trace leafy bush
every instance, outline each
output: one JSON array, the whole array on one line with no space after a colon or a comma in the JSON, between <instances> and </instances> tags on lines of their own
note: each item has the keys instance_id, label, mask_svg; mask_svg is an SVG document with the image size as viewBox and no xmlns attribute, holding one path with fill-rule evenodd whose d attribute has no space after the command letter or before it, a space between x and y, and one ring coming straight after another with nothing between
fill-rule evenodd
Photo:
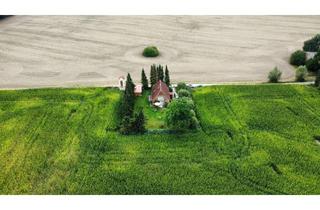
<instances>
[{"instance_id":1,"label":"leafy bush","mask_svg":"<svg viewBox=\"0 0 320 210\"><path fill-rule=\"evenodd\" d=\"M282 73L276 66L272 71L270 71L268 76L269 82L274 83L276 83L280 80Z\"/></svg>"},{"instance_id":2,"label":"leafy bush","mask_svg":"<svg viewBox=\"0 0 320 210\"><path fill-rule=\"evenodd\" d=\"M191 129L198 129L199 127L199 123L196 117L195 113L193 109L193 103L191 99L184 97L174 100L170 103L166 112L166 122L168 126L172 129L181 131L185 131Z\"/></svg>"},{"instance_id":3,"label":"leafy bush","mask_svg":"<svg viewBox=\"0 0 320 210\"><path fill-rule=\"evenodd\" d=\"M191 97L191 94L188 90L184 89L180 89L178 92L178 96L181 97Z\"/></svg>"},{"instance_id":4,"label":"leafy bush","mask_svg":"<svg viewBox=\"0 0 320 210\"><path fill-rule=\"evenodd\" d=\"M320 46L320 34L318 34L311 39L304 42L303 50L305 51L316 52L319 50Z\"/></svg>"},{"instance_id":5,"label":"leafy bush","mask_svg":"<svg viewBox=\"0 0 320 210\"><path fill-rule=\"evenodd\" d=\"M294 52L291 55L290 60L290 64L293 65L299 66L301 65L305 65L306 59L306 54L305 52L301 50L298 50Z\"/></svg>"},{"instance_id":6,"label":"leafy bush","mask_svg":"<svg viewBox=\"0 0 320 210\"><path fill-rule=\"evenodd\" d=\"M186 83L182 82L179 82L177 85L176 90L178 93L180 89L190 90L190 86L189 88Z\"/></svg>"},{"instance_id":7,"label":"leafy bush","mask_svg":"<svg viewBox=\"0 0 320 210\"><path fill-rule=\"evenodd\" d=\"M307 67L308 71L313 72L317 72L320 68L320 58L316 57L313 58L308 60L307 59L306 65L306 69Z\"/></svg>"},{"instance_id":8,"label":"leafy bush","mask_svg":"<svg viewBox=\"0 0 320 210\"><path fill-rule=\"evenodd\" d=\"M143 56L148 57L157 57L159 54L159 49L158 51L157 47L153 46L150 46L146 47L143 51Z\"/></svg>"},{"instance_id":9,"label":"leafy bush","mask_svg":"<svg viewBox=\"0 0 320 210\"><path fill-rule=\"evenodd\" d=\"M134 117L125 116L123 119L120 129L120 133L127 135L128 134L140 134L145 133L146 130L145 127L146 120L142 109L135 113Z\"/></svg>"},{"instance_id":10,"label":"leafy bush","mask_svg":"<svg viewBox=\"0 0 320 210\"><path fill-rule=\"evenodd\" d=\"M299 66L296 70L296 81L299 82L304 82L308 72L307 73L307 68L304 66Z\"/></svg>"}]
</instances>

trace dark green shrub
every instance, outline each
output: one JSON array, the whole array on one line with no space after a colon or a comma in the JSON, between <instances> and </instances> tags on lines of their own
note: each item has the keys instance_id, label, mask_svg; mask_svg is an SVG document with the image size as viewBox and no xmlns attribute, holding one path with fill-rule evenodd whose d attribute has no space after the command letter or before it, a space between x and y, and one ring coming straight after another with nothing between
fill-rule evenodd
<instances>
[{"instance_id":1,"label":"dark green shrub","mask_svg":"<svg viewBox=\"0 0 320 210\"><path fill-rule=\"evenodd\" d=\"M189 88L186 83L183 82L179 82L177 85L176 90L176 92L179 92L180 89L190 90L190 86Z\"/></svg>"},{"instance_id":2,"label":"dark green shrub","mask_svg":"<svg viewBox=\"0 0 320 210\"><path fill-rule=\"evenodd\" d=\"M269 82L274 83L276 83L280 80L282 73L276 66L272 71L270 71L268 76Z\"/></svg>"},{"instance_id":3,"label":"dark green shrub","mask_svg":"<svg viewBox=\"0 0 320 210\"><path fill-rule=\"evenodd\" d=\"M318 57L314 57L314 58L307 60L306 65L306 66L308 70L308 71L312 72L316 72L320 69L320 65L319 61L320 61Z\"/></svg>"},{"instance_id":4,"label":"dark green shrub","mask_svg":"<svg viewBox=\"0 0 320 210\"><path fill-rule=\"evenodd\" d=\"M146 130L145 126L146 120L142 109L141 109L136 113L135 113L133 117L125 116L122 121L122 123L120 129L120 133L127 135L130 134L142 134L146 132Z\"/></svg>"},{"instance_id":5,"label":"dark green shrub","mask_svg":"<svg viewBox=\"0 0 320 210\"><path fill-rule=\"evenodd\" d=\"M290 60L290 64L293 65L297 66L304 65L305 65L306 59L306 54L305 52L301 50L299 50L295 51L295 52L291 54Z\"/></svg>"},{"instance_id":6,"label":"dark green shrub","mask_svg":"<svg viewBox=\"0 0 320 210\"><path fill-rule=\"evenodd\" d=\"M299 66L296 70L296 81L299 82L304 82L308 72L307 73L307 68L304 66Z\"/></svg>"},{"instance_id":7,"label":"dark green shrub","mask_svg":"<svg viewBox=\"0 0 320 210\"><path fill-rule=\"evenodd\" d=\"M192 100L188 98L183 97L172 101L169 105L166 111L166 115L165 119L168 126L169 127L174 130L181 131L185 131L190 130L199 129L199 123L196 117L195 113L193 109Z\"/></svg>"},{"instance_id":8,"label":"dark green shrub","mask_svg":"<svg viewBox=\"0 0 320 210\"><path fill-rule=\"evenodd\" d=\"M178 92L178 96L181 97L189 97L190 99L191 95L191 94L188 90L184 89L180 89Z\"/></svg>"},{"instance_id":9,"label":"dark green shrub","mask_svg":"<svg viewBox=\"0 0 320 210\"><path fill-rule=\"evenodd\" d=\"M313 52L317 52L319 50L320 46L320 34L318 34L311 39L304 42L303 50L306 51Z\"/></svg>"},{"instance_id":10,"label":"dark green shrub","mask_svg":"<svg viewBox=\"0 0 320 210\"><path fill-rule=\"evenodd\" d=\"M157 57L159 54L159 49L158 51L157 47L153 46L150 46L146 47L143 51L143 56L148 57Z\"/></svg>"}]
</instances>

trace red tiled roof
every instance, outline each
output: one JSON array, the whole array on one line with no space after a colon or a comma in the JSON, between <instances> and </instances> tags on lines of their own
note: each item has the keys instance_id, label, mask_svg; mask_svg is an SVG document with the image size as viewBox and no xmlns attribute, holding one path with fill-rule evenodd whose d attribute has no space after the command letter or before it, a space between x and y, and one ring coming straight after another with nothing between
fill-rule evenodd
<instances>
[{"instance_id":1,"label":"red tiled roof","mask_svg":"<svg viewBox=\"0 0 320 210\"><path fill-rule=\"evenodd\" d=\"M157 100L159 96L163 96L166 102L170 101L170 92L168 87L163 81L159 80L152 88L151 99L152 102L158 101Z\"/></svg>"}]
</instances>

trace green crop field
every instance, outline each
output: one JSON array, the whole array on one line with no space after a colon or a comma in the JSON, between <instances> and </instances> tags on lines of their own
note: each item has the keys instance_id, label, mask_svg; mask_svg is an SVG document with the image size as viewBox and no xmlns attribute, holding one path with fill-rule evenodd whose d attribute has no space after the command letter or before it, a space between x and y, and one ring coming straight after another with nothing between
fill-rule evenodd
<instances>
[{"instance_id":1,"label":"green crop field","mask_svg":"<svg viewBox=\"0 0 320 210\"><path fill-rule=\"evenodd\" d=\"M59 89L51 89L0 91L0 194L320 194L320 144L315 141L320 134L320 91L311 86L285 85L257 85L255 86L220 86L199 88L193 91L193 95L202 129L198 133L175 134L153 134L122 136L116 130L116 118L115 111L120 94L118 90L101 88ZM157 119L164 116L155 112L140 97L136 104L144 107L145 113L149 121L147 125L150 129L158 128Z\"/></svg>"}]
</instances>

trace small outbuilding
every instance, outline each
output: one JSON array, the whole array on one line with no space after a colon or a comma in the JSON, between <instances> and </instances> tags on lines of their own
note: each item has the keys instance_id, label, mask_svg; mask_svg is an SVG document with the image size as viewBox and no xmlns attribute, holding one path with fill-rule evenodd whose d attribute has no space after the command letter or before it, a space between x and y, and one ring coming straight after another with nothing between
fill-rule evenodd
<instances>
[{"instance_id":1,"label":"small outbuilding","mask_svg":"<svg viewBox=\"0 0 320 210\"><path fill-rule=\"evenodd\" d=\"M126 86L126 78L124 76L120 76L122 77L119 77L118 86L120 90L124 91ZM142 85L140 84L139 84L135 85L135 87L134 92L135 96L141 96L142 94Z\"/></svg>"},{"instance_id":2,"label":"small outbuilding","mask_svg":"<svg viewBox=\"0 0 320 210\"><path fill-rule=\"evenodd\" d=\"M134 92L135 96L141 96L142 94L142 85L140 84L139 84L135 85L135 87Z\"/></svg>"}]
</instances>

